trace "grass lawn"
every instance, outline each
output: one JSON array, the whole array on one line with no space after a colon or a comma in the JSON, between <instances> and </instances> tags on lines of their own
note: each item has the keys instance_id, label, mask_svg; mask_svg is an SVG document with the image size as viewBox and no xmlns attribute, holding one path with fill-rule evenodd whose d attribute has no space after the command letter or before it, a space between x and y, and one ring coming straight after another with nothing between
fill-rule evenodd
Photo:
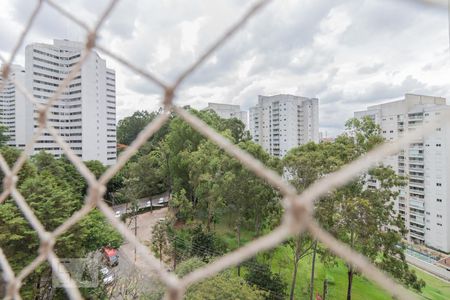
<instances>
[{"instance_id":1,"label":"grass lawn","mask_svg":"<svg viewBox=\"0 0 450 300\"><path fill-rule=\"evenodd\" d=\"M450 284L423 271L415 267L411 267L415 269L417 275L425 281L427 285L423 290L421 295L421 299L444 300L450 299Z\"/></svg>"},{"instance_id":2,"label":"grass lawn","mask_svg":"<svg viewBox=\"0 0 450 300\"><path fill-rule=\"evenodd\" d=\"M324 278L329 279L327 299L346 299L347 285L347 270L344 263L340 261L334 266L326 266L320 262L318 255L316 261L315 281L314 279L315 291L322 295ZM450 299L450 284L424 272L419 269L414 268L418 277L423 279L426 283L426 285L419 297L420 299L441 300L445 300ZM377 300L392 299L387 292L362 276L355 276L353 280L352 299L364 299ZM271 260L272 271L281 275L288 284L288 289L287 293L289 293L292 279L292 251L286 246L278 246ZM309 287L312 256L311 255L302 259L299 266L295 291L295 299L309 299ZM235 233L230 231L225 225L218 225L215 232L224 240L230 249L236 249L236 240ZM247 231L243 231L241 237L242 245L253 239L252 234Z\"/></svg>"},{"instance_id":3,"label":"grass lawn","mask_svg":"<svg viewBox=\"0 0 450 300\"><path fill-rule=\"evenodd\" d=\"M347 290L347 271L345 266L341 261L334 266L328 267L324 266L320 261L316 259L316 264L315 279L314 283L315 287L315 293L319 292L321 294L323 290L323 283L325 278L329 279L327 299L345 299ZM389 294L384 291L363 277L359 276L354 276L352 293L353 299L371 299L376 300L389 299ZM272 260L272 270L280 274L289 284L289 289L292 279L292 271L293 269L291 257L292 257L291 250L287 247L282 246L278 247ZM308 256L300 261L295 292L296 299L309 299L309 286L312 256Z\"/></svg>"}]
</instances>

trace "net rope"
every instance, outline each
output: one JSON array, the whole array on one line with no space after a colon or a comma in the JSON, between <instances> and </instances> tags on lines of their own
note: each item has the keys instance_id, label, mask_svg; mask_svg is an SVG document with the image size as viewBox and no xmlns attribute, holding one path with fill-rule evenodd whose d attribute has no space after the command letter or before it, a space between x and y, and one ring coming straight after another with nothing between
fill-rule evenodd
<instances>
[{"instance_id":1,"label":"net rope","mask_svg":"<svg viewBox=\"0 0 450 300\"><path fill-rule=\"evenodd\" d=\"M79 16L67 10L54 0L37 0L36 5L28 19L8 59L0 57L3 66L1 74L3 80L0 89L3 90L6 80L11 80L30 103L37 106L39 115L37 129L12 167L8 166L4 157L0 153L0 168L4 174L3 184L4 188L0 198L0 205L9 197L13 198L15 203L39 237L40 243L38 256L16 275L12 269L8 259L0 247L0 264L6 283L6 299L20 299L20 288L25 278L31 274L38 266L47 261L65 289L70 299L83 299L76 284L70 277L54 250L55 241L96 207L102 212L111 225L136 249L138 253L166 287L166 299L176 300L182 299L185 291L190 285L213 276L222 271L245 261L260 252L277 246L291 236L308 232L337 255L384 289L397 299L412 299L416 296L374 265L365 257L338 240L325 230L314 220L313 211L314 201L333 189L345 185L349 181L386 157L396 153L413 141L424 136L433 131L436 125L450 122L450 113L443 113L414 131L409 131L400 139L387 142L331 174L318 180L300 194L279 175L252 156L215 131L200 119L183 108L174 104L174 99L181 84L193 73L261 10L271 2L277 2L269 0L258 0L246 12L171 83L167 83L149 71L134 64L105 47L97 43L97 36L119 0L111 0L93 27L88 26ZM114 213L103 199L108 181L118 172L146 141L168 121L172 113L176 114L196 130L239 161L249 170L275 188L283 195L284 214L282 223L271 232L252 241L247 244L180 278L165 269L147 247L140 242L126 225L115 217ZM88 56L93 50L97 50L157 86L161 89L163 112L144 128L136 138L98 180L52 126L47 121L50 108L57 102L59 97L77 75ZM81 57L45 104L39 104L22 84L10 77L12 63L31 29L36 18L45 4L86 31L86 39ZM46 231L44 227L17 188L18 174L37 140L45 129L50 133L70 161L87 181L88 189L84 205L61 225L51 232ZM446 1L424 1L426 3L444 5Z\"/></svg>"}]
</instances>

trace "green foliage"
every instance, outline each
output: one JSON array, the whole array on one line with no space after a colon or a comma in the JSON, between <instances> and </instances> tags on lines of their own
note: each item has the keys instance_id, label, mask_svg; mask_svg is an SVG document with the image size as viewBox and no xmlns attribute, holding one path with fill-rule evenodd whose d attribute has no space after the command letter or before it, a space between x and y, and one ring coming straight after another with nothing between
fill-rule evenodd
<instances>
[{"instance_id":1,"label":"green foliage","mask_svg":"<svg viewBox=\"0 0 450 300\"><path fill-rule=\"evenodd\" d=\"M12 168L15 163L21 154L21 151L17 149L12 147L5 146L0 148L0 153L4 158L10 168ZM36 169L34 165L27 160L23 165L18 174L18 179L17 186L23 183L25 179L32 177L36 175ZM0 169L0 178L3 182L4 174ZM3 185L1 185L0 190L3 191Z\"/></svg>"},{"instance_id":2,"label":"green foliage","mask_svg":"<svg viewBox=\"0 0 450 300\"><path fill-rule=\"evenodd\" d=\"M393 213L393 201L398 195L397 189L405 184L404 178L397 176L393 170L389 167L378 165L365 174L359 176L349 183L317 201L315 207L315 216L327 230L376 263L383 269L392 274L406 285L420 288L421 284L415 281L409 270L403 255L403 249L398 247L401 242L401 234L405 231L403 223L399 217ZM284 164L288 172L292 177L291 181L301 192L318 179L346 164L366 153L383 141L379 128L370 117L361 119L351 119L346 124L346 132L340 136L332 143L308 144L291 150L284 159ZM326 262L330 257L330 253L326 251L318 251ZM348 266L349 279L355 274L352 266ZM370 188L369 180L377 182L377 188ZM350 279L349 288L350 293L352 285Z\"/></svg>"},{"instance_id":3,"label":"green foliage","mask_svg":"<svg viewBox=\"0 0 450 300\"><path fill-rule=\"evenodd\" d=\"M174 193L171 197L169 204L170 208L174 211L175 215L175 216L178 220L185 221L190 220L193 216L194 211L193 210L192 202L189 201L186 196L186 191L183 189L178 192Z\"/></svg>"},{"instance_id":4,"label":"green foliage","mask_svg":"<svg viewBox=\"0 0 450 300\"><path fill-rule=\"evenodd\" d=\"M214 300L218 299L229 300L260 300L265 299L266 292L261 291L247 284L244 279L238 277L230 272L223 272L213 278L207 279L188 288L184 299L195 300Z\"/></svg>"},{"instance_id":5,"label":"green foliage","mask_svg":"<svg viewBox=\"0 0 450 300\"><path fill-rule=\"evenodd\" d=\"M222 253L223 249L220 244L220 242L214 233L205 229L202 225L198 224L199 225L195 226L191 232L191 246L190 257L197 257L201 258L205 262L209 260L212 256L218 256Z\"/></svg>"},{"instance_id":6,"label":"green foliage","mask_svg":"<svg viewBox=\"0 0 450 300\"><path fill-rule=\"evenodd\" d=\"M87 167L94 175L97 179L105 172L107 168L101 162L97 160L93 160L89 161L86 161L85 164Z\"/></svg>"},{"instance_id":7,"label":"green foliage","mask_svg":"<svg viewBox=\"0 0 450 300\"><path fill-rule=\"evenodd\" d=\"M157 113L153 112L150 113L146 111L137 111L131 116L127 117L123 119L118 122L117 131L117 139L118 143L122 144L129 145L133 142L139 133L143 130L145 126L153 120L157 115Z\"/></svg>"},{"instance_id":8,"label":"green foliage","mask_svg":"<svg viewBox=\"0 0 450 300\"><path fill-rule=\"evenodd\" d=\"M71 164L64 159L55 159L52 155L41 152L25 163L19 175L18 189L33 212L47 231L53 231L70 217L76 211L81 208L83 198L85 191L84 181ZM12 267L16 272L29 264L38 255L40 242L36 232L28 222L12 199L8 200L0 206L0 245L8 258L12 263ZM78 223L57 239L54 251L58 257L84 257L89 253L107 245L118 247L122 244L122 237L116 233L99 211L93 210ZM51 270L48 264L42 264L27 278L21 290L23 298L34 298L42 291L34 285L38 282L51 282ZM20 154L18 150L7 147L0 148L8 163L14 162ZM87 163L95 170L103 170L103 166L97 162ZM47 286L40 286L41 290L46 290Z\"/></svg>"},{"instance_id":9,"label":"green foliage","mask_svg":"<svg viewBox=\"0 0 450 300\"><path fill-rule=\"evenodd\" d=\"M10 139L10 137L6 134L8 131L8 127L4 125L0 125L0 147L4 146Z\"/></svg>"},{"instance_id":10,"label":"green foliage","mask_svg":"<svg viewBox=\"0 0 450 300\"><path fill-rule=\"evenodd\" d=\"M163 259L163 255L167 249L169 241L168 240L167 229L169 225L169 223L165 221L160 221L153 227L152 232L152 249L153 251L160 260L161 262Z\"/></svg>"},{"instance_id":11,"label":"green foliage","mask_svg":"<svg viewBox=\"0 0 450 300\"><path fill-rule=\"evenodd\" d=\"M355 154L357 156L361 155L369 151L374 147L382 143L384 139L381 135L381 129L379 125L375 123L373 119L368 116L366 116L361 119L353 118L347 121L345 125L346 129L346 132L343 136L352 138L357 150Z\"/></svg>"},{"instance_id":12,"label":"green foliage","mask_svg":"<svg viewBox=\"0 0 450 300\"><path fill-rule=\"evenodd\" d=\"M265 299L271 300L275 300L284 299L287 295L286 293L287 285L284 281L279 274L274 274L271 269L269 265L263 263L259 263L256 259L252 259L245 264L248 271L245 276L245 279L250 286L255 286L260 289L269 292L265 295Z\"/></svg>"},{"instance_id":13,"label":"green foliage","mask_svg":"<svg viewBox=\"0 0 450 300\"><path fill-rule=\"evenodd\" d=\"M136 162L129 163L128 177L136 180L129 180L126 182L132 185L128 188L133 190L136 195L141 198L159 194L165 192L168 187L167 176L168 178L167 170L167 166L160 151L155 150L146 155L139 157Z\"/></svg>"},{"instance_id":14,"label":"green foliage","mask_svg":"<svg viewBox=\"0 0 450 300\"><path fill-rule=\"evenodd\" d=\"M173 270L176 270L179 262L185 257L189 256L189 248L190 244L188 240L189 236L187 231L180 230L176 230L172 222L166 227L167 243L168 241L167 247L165 253L171 258Z\"/></svg>"},{"instance_id":15,"label":"green foliage","mask_svg":"<svg viewBox=\"0 0 450 300\"><path fill-rule=\"evenodd\" d=\"M201 259L197 257L192 257L180 263L176 270L176 274L180 277L183 277L188 274L197 269L207 264Z\"/></svg>"},{"instance_id":16,"label":"green foliage","mask_svg":"<svg viewBox=\"0 0 450 300\"><path fill-rule=\"evenodd\" d=\"M96 251L105 245L113 248L119 248L123 243L123 238L109 223L100 211L96 210L93 210L76 225L74 227L71 231L82 242L78 245L86 252Z\"/></svg>"}]
</instances>

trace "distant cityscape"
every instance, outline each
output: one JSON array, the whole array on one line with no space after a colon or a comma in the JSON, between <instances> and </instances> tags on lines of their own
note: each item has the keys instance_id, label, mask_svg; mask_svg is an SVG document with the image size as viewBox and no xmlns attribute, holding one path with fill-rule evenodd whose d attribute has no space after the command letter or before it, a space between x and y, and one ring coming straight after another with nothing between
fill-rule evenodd
<instances>
[{"instance_id":1,"label":"distant cityscape","mask_svg":"<svg viewBox=\"0 0 450 300\"><path fill-rule=\"evenodd\" d=\"M450 144L450 126L438 126L433 134L416 141L396 155L385 159L384 163L392 167L398 174L408 177L408 185L402 188L393 208L401 215L408 230L407 239L411 242L425 245L444 252L450 252L450 159L448 155ZM97 160L107 165L114 164L117 156L116 117L116 92L115 71L106 66L106 62L94 51L84 63L75 78L61 95L58 102L50 108L48 122L69 145L82 160ZM83 44L66 40L54 40L53 44L32 43L26 47L25 66L13 65L11 72L11 81L4 82L5 87L0 93L0 124L7 127L8 145L23 149L38 128L39 111L36 104L32 105L17 88L13 81L31 91L36 102L45 105L72 68L80 60ZM307 143L333 140L319 133L319 99L285 94L269 96L258 95L256 105L245 111L238 105L209 102L205 109L214 111L222 118L236 118L242 121L254 141L260 145L270 154L281 158L293 148ZM445 98L420 95L406 94L404 99L383 104L370 106L364 111L355 112L354 117L359 118L370 116L381 128L383 137L388 141L395 140L444 110L450 109ZM48 131L44 129L34 146L32 154L43 150L60 158L64 152ZM377 188L377 182L373 182L371 188Z\"/></svg>"},{"instance_id":2,"label":"distant cityscape","mask_svg":"<svg viewBox=\"0 0 450 300\"><path fill-rule=\"evenodd\" d=\"M437 127L434 133L412 144L397 155L385 159L384 164L392 167L398 175L406 176L409 184L402 188L399 196L396 200L394 208L401 216L408 230L407 239L411 242L425 245L444 252L450 252L450 202L449 198L450 192L450 159L448 155L450 143L450 129L448 125ZM241 111L240 106L227 104L209 103L207 109L213 110L220 116L224 118L236 117L247 125L254 141L258 143L270 154L281 157L285 155L290 149L309 142L328 141L333 139L320 136L318 117L318 99L289 95L277 95L275 96L259 96L257 106L250 108L249 120L245 111ZM361 118L369 115L381 128L383 137L388 141L396 140L408 131L412 131L416 128L444 110L450 109L445 98L420 95L406 94L403 100L395 101L383 104L371 106L365 111L355 112L355 118ZM376 188L377 183L375 181L371 187Z\"/></svg>"}]
</instances>

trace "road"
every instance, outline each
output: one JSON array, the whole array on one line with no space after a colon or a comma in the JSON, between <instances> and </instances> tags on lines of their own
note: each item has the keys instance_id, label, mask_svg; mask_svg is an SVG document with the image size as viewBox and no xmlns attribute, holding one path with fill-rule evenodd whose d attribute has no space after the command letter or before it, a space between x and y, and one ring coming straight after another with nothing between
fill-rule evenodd
<instances>
[{"instance_id":1,"label":"road","mask_svg":"<svg viewBox=\"0 0 450 300\"><path fill-rule=\"evenodd\" d=\"M113 287L114 290L111 296L112 299L125 299L124 295L133 296L137 299L141 296L145 295L152 291L159 285L157 277L153 271L145 262L139 254L135 255L135 248L130 244L125 242L119 249L119 265L115 268L116 278L117 279ZM152 228L161 218L165 218L169 208L162 208L151 212L147 212L137 215L137 237L142 244L151 247ZM130 230L134 232L134 222L129 217L125 222ZM153 199L159 200L159 196ZM146 205L146 200L142 202Z\"/></svg>"},{"instance_id":2,"label":"road","mask_svg":"<svg viewBox=\"0 0 450 300\"><path fill-rule=\"evenodd\" d=\"M137 200L139 209L147 208L152 206L155 207L160 207L167 206L168 203L170 198L170 194L168 192L163 194L144 198ZM112 207L112 208L116 214L117 218L118 217L128 212L128 213L132 212L132 207L130 203L126 203L124 204L120 204L113 206Z\"/></svg>"}]
</instances>

